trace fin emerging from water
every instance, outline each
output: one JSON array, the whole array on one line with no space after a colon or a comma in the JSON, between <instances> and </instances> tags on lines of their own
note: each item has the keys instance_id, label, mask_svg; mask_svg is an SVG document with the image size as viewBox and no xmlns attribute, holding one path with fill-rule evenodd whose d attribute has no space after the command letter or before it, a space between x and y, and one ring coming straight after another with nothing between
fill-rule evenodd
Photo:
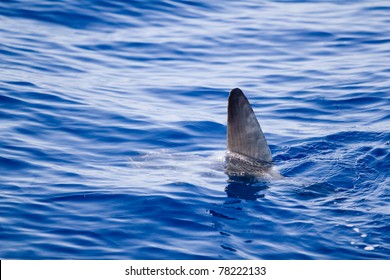
<instances>
[{"instance_id":1,"label":"fin emerging from water","mask_svg":"<svg viewBox=\"0 0 390 280\"><path fill-rule=\"evenodd\" d=\"M247 158L271 164L272 160L272 157L270 149L252 108L248 100L244 94L239 88L231 90L228 100L227 133L227 147L228 151L247 157Z\"/></svg>"}]
</instances>

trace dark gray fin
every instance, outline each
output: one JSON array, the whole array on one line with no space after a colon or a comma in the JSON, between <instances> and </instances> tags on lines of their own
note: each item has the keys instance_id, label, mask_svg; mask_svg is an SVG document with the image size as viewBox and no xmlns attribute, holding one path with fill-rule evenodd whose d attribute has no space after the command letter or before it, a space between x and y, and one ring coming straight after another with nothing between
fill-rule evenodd
<instances>
[{"instance_id":1,"label":"dark gray fin","mask_svg":"<svg viewBox=\"0 0 390 280\"><path fill-rule=\"evenodd\" d=\"M252 108L247 98L239 88L231 90L228 101L228 116L227 149L232 152L240 154L248 157L267 162L272 162L272 157L270 149Z\"/></svg>"}]
</instances>

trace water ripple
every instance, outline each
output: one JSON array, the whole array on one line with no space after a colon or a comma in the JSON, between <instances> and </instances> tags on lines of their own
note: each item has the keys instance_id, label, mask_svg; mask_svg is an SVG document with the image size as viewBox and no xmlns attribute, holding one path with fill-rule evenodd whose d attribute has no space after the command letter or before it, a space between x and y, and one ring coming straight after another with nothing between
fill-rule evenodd
<instances>
[{"instance_id":1,"label":"water ripple","mask_svg":"<svg viewBox=\"0 0 390 280\"><path fill-rule=\"evenodd\" d=\"M0 184L2 189L0 197L0 257L14 259L379 259L389 259L389 204L390 198L388 173L390 158L389 109L389 56L390 36L387 1L242 1L238 2L176 1L69 0L32 2L16 0L0 2L0 54L2 70L0 76ZM251 102L272 150L276 166L285 178L268 182L227 177L224 171L226 136L226 103L229 89L240 86Z\"/></svg>"}]
</instances>

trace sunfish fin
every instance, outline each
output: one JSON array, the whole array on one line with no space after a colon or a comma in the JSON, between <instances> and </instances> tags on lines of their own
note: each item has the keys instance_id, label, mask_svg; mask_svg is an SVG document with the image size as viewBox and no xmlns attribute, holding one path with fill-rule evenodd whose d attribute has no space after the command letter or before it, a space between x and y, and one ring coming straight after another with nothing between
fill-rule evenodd
<instances>
[{"instance_id":1,"label":"sunfish fin","mask_svg":"<svg viewBox=\"0 0 390 280\"><path fill-rule=\"evenodd\" d=\"M270 149L252 108L247 98L239 88L231 89L228 101L228 115L227 149L231 152L237 153L251 158L267 162L272 162L272 157Z\"/></svg>"}]
</instances>

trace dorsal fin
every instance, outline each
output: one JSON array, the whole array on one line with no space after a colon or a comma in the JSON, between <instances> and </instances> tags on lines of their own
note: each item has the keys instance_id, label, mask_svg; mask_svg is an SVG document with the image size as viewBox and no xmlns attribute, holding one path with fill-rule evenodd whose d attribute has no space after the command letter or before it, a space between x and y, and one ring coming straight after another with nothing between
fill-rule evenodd
<instances>
[{"instance_id":1,"label":"dorsal fin","mask_svg":"<svg viewBox=\"0 0 390 280\"><path fill-rule=\"evenodd\" d=\"M229 151L243 155L248 157L267 162L272 162L272 155L264 135L248 100L239 88L236 88L231 90L228 101L228 119L227 148Z\"/></svg>"}]
</instances>

